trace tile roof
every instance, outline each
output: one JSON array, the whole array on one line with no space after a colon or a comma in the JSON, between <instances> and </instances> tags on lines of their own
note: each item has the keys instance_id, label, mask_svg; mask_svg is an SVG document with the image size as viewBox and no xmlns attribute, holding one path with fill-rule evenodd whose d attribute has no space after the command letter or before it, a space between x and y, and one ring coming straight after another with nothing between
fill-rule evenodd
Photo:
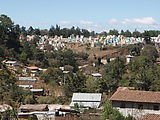
<instances>
[{"instance_id":1,"label":"tile roof","mask_svg":"<svg viewBox=\"0 0 160 120\"><path fill-rule=\"evenodd\" d=\"M121 101L136 102L151 103L160 103L160 92L146 91L134 90L130 90L125 87L120 87L120 89L119 87L115 93L114 93L110 99L110 101Z\"/></svg>"},{"instance_id":2,"label":"tile roof","mask_svg":"<svg viewBox=\"0 0 160 120\"><path fill-rule=\"evenodd\" d=\"M140 120L160 120L160 114L147 114L143 116L142 117Z\"/></svg>"},{"instance_id":3,"label":"tile roof","mask_svg":"<svg viewBox=\"0 0 160 120\"><path fill-rule=\"evenodd\" d=\"M44 111L47 107L48 109L48 105L46 104L28 104L24 105L21 105L19 109L21 110L22 109L29 110L40 111Z\"/></svg>"},{"instance_id":4,"label":"tile roof","mask_svg":"<svg viewBox=\"0 0 160 120\"><path fill-rule=\"evenodd\" d=\"M36 69L40 69L38 67L34 66L29 66L31 67L27 67L27 68L32 70Z\"/></svg>"}]
</instances>

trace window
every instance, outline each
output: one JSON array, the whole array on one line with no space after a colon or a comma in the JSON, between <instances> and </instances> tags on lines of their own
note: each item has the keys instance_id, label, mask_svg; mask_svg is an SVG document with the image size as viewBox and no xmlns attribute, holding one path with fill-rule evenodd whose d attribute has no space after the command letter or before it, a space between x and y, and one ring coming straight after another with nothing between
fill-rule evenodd
<instances>
[{"instance_id":1,"label":"window","mask_svg":"<svg viewBox=\"0 0 160 120\"><path fill-rule=\"evenodd\" d=\"M157 105L153 105L153 110L159 110L159 106Z\"/></svg>"},{"instance_id":2,"label":"window","mask_svg":"<svg viewBox=\"0 0 160 120\"><path fill-rule=\"evenodd\" d=\"M125 103L121 103L120 108L125 108Z\"/></svg>"},{"instance_id":3,"label":"window","mask_svg":"<svg viewBox=\"0 0 160 120\"><path fill-rule=\"evenodd\" d=\"M143 105L141 104L139 104L138 107L138 109L143 109Z\"/></svg>"}]
</instances>

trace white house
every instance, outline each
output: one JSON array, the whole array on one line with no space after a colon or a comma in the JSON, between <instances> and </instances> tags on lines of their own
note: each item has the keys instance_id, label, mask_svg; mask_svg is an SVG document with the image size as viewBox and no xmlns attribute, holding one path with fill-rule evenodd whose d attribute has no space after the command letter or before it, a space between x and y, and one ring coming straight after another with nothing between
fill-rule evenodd
<instances>
[{"instance_id":1,"label":"white house","mask_svg":"<svg viewBox=\"0 0 160 120\"><path fill-rule=\"evenodd\" d=\"M29 89L33 88L33 85L17 85L22 88Z\"/></svg>"},{"instance_id":2,"label":"white house","mask_svg":"<svg viewBox=\"0 0 160 120\"><path fill-rule=\"evenodd\" d=\"M7 61L3 63L7 64L5 65L12 66L19 66L19 63L16 61Z\"/></svg>"},{"instance_id":3,"label":"white house","mask_svg":"<svg viewBox=\"0 0 160 120\"><path fill-rule=\"evenodd\" d=\"M44 93L44 89L30 89L31 92L35 95L43 95Z\"/></svg>"},{"instance_id":4,"label":"white house","mask_svg":"<svg viewBox=\"0 0 160 120\"><path fill-rule=\"evenodd\" d=\"M101 77L103 76L99 73L92 73L92 76L95 77Z\"/></svg>"},{"instance_id":5,"label":"white house","mask_svg":"<svg viewBox=\"0 0 160 120\"><path fill-rule=\"evenodd\" d=\"M100 106L101 102L101 98L102 94L100 93L73 93L72 100L72 101L70 105L72 107L76 106L74 105L77 104L79 105L79 107L86 108L98 108Z\"/></svg>"},{"instance_id":6,"label":"white house","mask_svg":"<svg viewBox=\"0 0 160 120\"><path fill-rule=\"evenodd\" d=\"M126 63L130 63L132 59L134 56L128 55L126 57Z\"/></svg>"},{"instance_id":7,"label":"white house","mask_svg":"<svg viewBox=\"0 0 160 120\"><path fill-rule=\"evenodd\" d=\"M160 114L160 92L147 91L143 91L130 89L126 87L119 87L115 93L111 96L110 101L112 102L112 106L120 111L124 116L128 116L129 114L133 116L138 119L139 118L146 114Z\"/></svg>"}]
</instances>

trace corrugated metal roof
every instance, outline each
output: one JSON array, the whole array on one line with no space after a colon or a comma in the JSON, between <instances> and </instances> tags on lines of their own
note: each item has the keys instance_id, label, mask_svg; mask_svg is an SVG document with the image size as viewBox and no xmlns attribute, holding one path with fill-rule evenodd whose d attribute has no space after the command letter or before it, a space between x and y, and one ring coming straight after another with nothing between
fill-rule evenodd
<instances>
[{"instance_id":1,"label":"corrugated metal roof","mask_svg":"<svg viewBox=\"0 0 160 120\"><path fill-rule=\"evenodd\" d=\"M80 108L81 107L84 107L97 108L99 107L101 102L71 102L70 106L73 107L74 107L75 104L78 104Z\"/></svg>"},{"instance_id":2,"label":"corrugated metal roof","mask_svg":"<svg viewBox=\"0 0 160 120\"><path fill-rule=\"evenodd\" d=\"M37 81L37 79L30 77L19 77L19 80L22 81L34 81L32 82Z\"/></svg>"},{"instance_id":3,"label":"corrugated metal roof","mask_svg":"<svg viewBox=\"0 0 160 120\"><path fill-rule=\"evenodd\" d=\"M101 77L103 76L99 73L93 73L92 76L95 77Z\"/></svg>"},{"instance_id":4,"label":"corrugated metal roof","mask_svg":"<svg viewBox=\"0 0 160 120\"><path fill-rule=\"evenodd\" d=\"M125 56L128 58L133 58L135 56L127 55Z\"/></svg>"},{"instance_id":5,"label":"corrugated metal roof","mask_svg":"<svg viewBox=\"0 0 160 120\"><path fill-rule=\"evenodd\" d=\"M89 101L87 102L93 101L98 102L96 101L101 101L101 98L102 94L100 93L73 93L72 101L83 101L81 102L86 101L84 102Z\"/></svg>"},{"instance_id":6,"label":"corrugated metal roof","mask_svg":"<svg viewBox=\"0 0 160 120\"><path fill-rule=\"evenodd\" d=\"M74 103L75 105L76 103L80 106L82 107L83 105L83 107L98 108L101 102L101 98L102 94L100 93L73 93L72 101L70 105L72 107L74 107Z\"/></svg>"},{"instance_id":7,"label":"corrugated metal roof","mask_svg":"<svg viewBox=\"0 0 160 120\"><path fill-rule=\"evenodd\" d=\"M44 111L47 107L48 109L48 105L46 104L27 104L25 105L21 105L19 109L22 111L23 110L29 110L40 111Z\"/></svg>"},{"instance_id":8,"label":"corrugated metal roof","mask_svg":"<svg viewBox=\"0 0 160 120\"><path fill-rule=\"evenodd\" d=\"M44 114L51 115L55 115L55 112L51 111L53 112L50 112L46 111L48 112L38 111L34 111L36 112L23 113L18 113L16 114L20 116L23 115L27 115L40 114Z\"/></svg>"},{"instance_id":9,"label":"corrugated metal roof","mask_svg":"<svg viewBox=\"0 0 160 120\"><path fill-rule=\"evenodd\" d=\"M9 64L13 64L18 62L16 61L7 61L4 63Z\"/></svg>"},{"instance_id":10,"label":"corrugated metal roof","mask_svg":"<svg viewBox=\"0 0 160 120\"><path fill-rule=\"evenodd\" d=\"M41 89L30 89L31 92L43 92L45 90Z\"/></svg>"},{"instance_id":11,"label":"corrugated metal roof","mask_svg":"<svg viewBox=\"0 0 160 120\"><path fill-rule=\"evenodd\" d=\"M19 87L26 88L33 88L33 85L18 85Z\"/></svg>"}]
</instances>

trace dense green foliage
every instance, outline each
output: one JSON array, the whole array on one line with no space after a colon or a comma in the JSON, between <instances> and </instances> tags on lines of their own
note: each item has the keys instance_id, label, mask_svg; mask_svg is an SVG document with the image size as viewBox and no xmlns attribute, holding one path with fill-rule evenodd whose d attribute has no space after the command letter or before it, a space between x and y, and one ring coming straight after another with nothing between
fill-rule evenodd
<instances>
[{"instance_id":1,"label":"dense green foliage","mask_svg":"<svg viewBox=\"0 0 160 120\"><path fill-rule=\"evenodd\" d=\"M53 85L59 85L61 81L62 83L63 81L63 74L61 70L57 68L54 68L50 67L46 70L48 71L45 71L42 75L41 79L45 81L45 83L47 83Z\"/></svg>"},{"instance_id":2,"label":"dense green foliage","mask_svg":"<svg viewBox=\"0 0 160 120\"><path fill-rule=\"evenodd\" d=\"M66 75L64 79L65 85L64 86L65 92L67 96L72 96L72 93L77 92L84 92L85 90L85 83L87 78L86 77L83 73L79 72L76 72L78 73Z\"/></svg>"},{"instance_id":3,"label":"dense green foliage","mask_svg":"<svg viewBox=\"0 0 160 120\"><path fill-rule=\"evenodd\" d=\"M18 102L23 102L26 95L30 94L29 93L28 91L23 91L21 88L17 87L16 83L16 79L12 73L3 65L1 63L1 67L2 69L0 71L0 103L2 104L6 103L7 104L14 105L15 102L20 103Z\"/></svg>"},{"instance_id":4,"label":"dense green foliage","mask_svg":"<svg viewBox=\"0 0 160 120\"><path fill-rule=\"evenodd\" d=\"M103 113L101 119L102 120L107 120L105 119L114 120L134 120L136 119L131 116L125 117L118 111L118 110L113 108L111 103L110 102L106 102L104 105Z\"/></svg>"},{"instance_id":5,"label":"dense green foliage","mask_svg":"<svg viewBox=\"0 0 160 120\"><path fill-rule=\"evenodd\" d=\"M17 55L15 54L19 53L20 45L19 40L18 40L20 32L19 29L19 25L14 25L11 19L5 15L0 15L0 22L1 20L0 25L0 57L1 59L7 57L17 58Z\"/></svg>"},{"instance_id":6,"label":"dense green foliage","mask_svg":"<svg viewBox=\"0 0 160 120\"><path fill-rule=\"evenodd\" d=\"M148 59L152 60L156 60L157 56L158 58L158 53L155 47L151 45L146 45L148 46L145 46L142 50L140 54L142 56L147 56L148 58Z\"/></svg>"},{"instance_id":7,"label":"dense green foliage","mask_svg":"<svg viewBox=\"0 0 160 120\"><path fill-rule=\"evenodd\" d=\"M116 58L116 59L105 65L105 68L103 77L100 82L100 90L101 92L105 91L108 92L112 92L116 90L118 86L122 83L122 75L124 74L125 70L125 64L124 60L120 59L121 58Z\"/></svg>"},{"instance_id":8,"label":"dense green foliage","mask_svg":"<svg viewBox=\"0 0 160 120\"><path fill-rule=\"evenodd\" d=\"M135 56L139 56L142 48L143 46L143 44L137 44L139 45L135 44L132 44L125 47L127 48L130 55Z\"/></svg>"}]
</instances>

